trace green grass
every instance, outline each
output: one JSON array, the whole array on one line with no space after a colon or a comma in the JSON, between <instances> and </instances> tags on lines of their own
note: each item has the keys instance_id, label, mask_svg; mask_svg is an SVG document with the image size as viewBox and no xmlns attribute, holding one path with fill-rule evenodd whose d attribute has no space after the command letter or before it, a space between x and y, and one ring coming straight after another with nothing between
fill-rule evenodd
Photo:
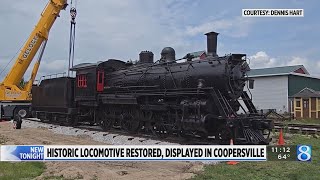
<instances>
[{"instance_id":1,"label":"green grass","mask_svg":"<svg viewBox=\"0 0 320 180\"><path fill-rule=\"evenodd\" d=\"M0 179L3 180L22 179L31 179L41 175L45 169L45 164L42 162L17 162L13 163L9 162L0 162Z\"/></svg>"},{"instance_id":2,"label":"green grass","mask_svg":"<svg viewBox=\"0 0 320 180\"><path fill-rule=\"evenodd\" d=\"M298 120L284 121L287 123L302 124L320 124L320 119L298 119Z\"/></svg>"},{"instance_id":3,"label":"green grass","mask_svg":"<svg viewBox=\"0 0 320 180\"><path fill-rule=\"evenodd\" d=\"M291 138L290 144L312 144L312 162L279 162L275 161L263 162L240 162L239 164L231 166L223 162L217 165L210 165L206 166L204 172L198 175L194 178L195 180L206 179L224 180L227 179L233 180L262 179L279 179L283 180L286 179L309 180L316 179L320 179L320 139L300 135L296 135Z\"/></svg>"},{"instance_id":4,"label":"green grass","mask_svg":"<svg viewBox=\"0 0 320 180\"><path fill-rule=\"evenodd\" d=\"M31 179L41 175L44 172L45 168L45 164L42 162L0 162L0 180L9 180L16 179L14 180L21 179ZM0 145L6 143L8 139L4 136L0 134Z\"/></svg>"}]
</instances>

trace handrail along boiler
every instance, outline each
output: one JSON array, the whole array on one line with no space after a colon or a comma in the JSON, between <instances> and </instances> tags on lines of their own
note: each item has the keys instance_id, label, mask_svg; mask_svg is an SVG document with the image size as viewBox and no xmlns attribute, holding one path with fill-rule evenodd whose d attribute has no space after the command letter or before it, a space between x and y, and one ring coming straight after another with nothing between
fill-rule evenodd
<instances>
[{"instance_id":1,"label":"handrail along boiler","mask_svg":"<svg viewBox=\"0 0 320 180\"><path fill-rule=\"evenodd\" d=\"M269 135L273 125L271 121L259 115L247 93L243 91L247 78L246 73L249 69L245 54L232 54L220 57L216 54L218 33L212 32L207 34L207 55L206 59L196 60L189 55L184 62L178 62L175 57L175 50L170 47L164 48L161 53L161 59L155 62L153 60L153 53L148 51L140 52L140 59L137 63L125 62L113 59L97 63L85 63L74 66L72 70L76 71L76 78L67 77L43 80L39 86L33 88L32 108L38 118L44 121L74 124L81 122L97 123L105 130L112 128L119 128L129 132L147 132L161 137L171 135L194 136L206 138L213 137L225 144L232 138L237 144L268 144L270 140ZM247 109L245 114L241 115L236 112L241 108ZM240 103L241 98L244 103Z\"/></svg>"}]
</instances>

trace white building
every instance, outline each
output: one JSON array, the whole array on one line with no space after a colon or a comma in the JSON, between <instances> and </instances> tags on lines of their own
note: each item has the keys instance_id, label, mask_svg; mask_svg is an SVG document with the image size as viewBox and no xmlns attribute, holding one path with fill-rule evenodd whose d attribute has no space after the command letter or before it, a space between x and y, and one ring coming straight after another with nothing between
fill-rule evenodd
<instances>
[{"instance_id":1,"label":"white building","mask_svg":"<svg viewBox=\"0 0 320 180\"><path fill-rule=\"evenodd\" d=\"M293 102L291 96L299 92L303 89L307 87L316 90L320 91L320 78L312 77L308 72L303 65L299 65L295 66L289 66L269 68L257 69L251 69L248 74L248 77L252 80L249 80L245 89L248 91L248 86L250 91L248 92L249 96L251 91L252 99L254 104L258 110L275 109L279 113L292 112Z\"/></svg>"}]
</instances>

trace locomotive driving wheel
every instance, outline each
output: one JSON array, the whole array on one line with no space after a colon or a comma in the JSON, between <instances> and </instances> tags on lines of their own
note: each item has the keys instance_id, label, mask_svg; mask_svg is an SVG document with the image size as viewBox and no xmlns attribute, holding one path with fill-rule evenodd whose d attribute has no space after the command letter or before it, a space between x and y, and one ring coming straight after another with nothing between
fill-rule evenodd
<instances>
[{"instance_id":1,"label":"locomotive driving wheel","mask_svg":"<svg viewBox=\"0 0 320 180\"><path fill-rule=\"evenodd\" d=\"M229 144L230 140L232 137L232 133L231 129L230 129L223 125L221 125L220 128L219 127L216 135L216 139L220 141L218 142L221 144Z\"/></svg>"},{"instance_id":2,"label":"locomotive driving wheel","mask_svg":"<svg viewBox=\"0 0 320 180\"><path fill-rule=\"evenodd\" d=\"M169 133L168 131L168 127L162 123L160 122L161 123L156 123L153 127L154 134L158 137L160 138L164 138L168 137Z\"/></svg>"},{"instance_id":3,"label":"locomotive driving wheel","mask_svg":"<svg viewBox=\"0 0 320 180\"><path fill-rule=\"evenodd\" d=\"M108 113L104 111L102 111L98 113L97 118L97 123L98 121L101 127L104 131L109 130L112 126L113 123L111 118L108 117Z\"/></svg>"},{"instance_id":4,"label":"locomotive driving wheel","mask_svg":"<svg viewBox=\"0 0 320 180\"><path fill-rule=\"evenodd\" d=\"M78 117L74 115L67 115L66 118L66 125L71 126L77 126L78 122Z\"/></svg>"},{"instance_id":5,"label":"locomotive driving wheel","mask_svg":"<svg viewBox=\"0 0 320 180\"><path fill-rule=\"evenodd\" d=\"M122 114L120 120L121 128L126 131L129 132L133 133L138 131L140 127L140 122L136 117L135 119L133 115L129 114Z\"/></svg>"}]
</instances>

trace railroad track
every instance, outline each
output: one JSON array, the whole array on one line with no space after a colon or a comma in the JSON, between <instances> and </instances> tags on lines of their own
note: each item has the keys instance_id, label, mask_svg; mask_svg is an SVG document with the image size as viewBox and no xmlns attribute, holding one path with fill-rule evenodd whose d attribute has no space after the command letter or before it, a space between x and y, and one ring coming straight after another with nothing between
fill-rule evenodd
<instances>
[{"instance_id":1,"label":"railroad track","mask_svg":"<svg viewBox=\"0 0 320 180\"><path fill-rule=\"evenodd\" d=\"M170 136L163 138L154 135L150 133L130 133L115 129L111 129L106 132L99 126L95 125L91 125L84 123L80 124L76 126L69 126L58 123L53 123L41 122L40 120L33 118L27 118L23 119L26 120L45 124L50 125L49 129L53 129L59 127L59 126L73 128L84 130L84 132L87 132L92 131L92 133L95 133L100 132L104 133L103 136L108 136L106 135L112 134L115 136L124 136L129 137L128 140L134 140L135 138L139 139L140 142L149 140L158 141L154 144L158 144L161 142L166 142L179 144L184 145L212 145L219 144L218 141L211 137L207 138L208 139L203 139L199 137L186 137L182 138L177 136Z\"/></svg>"},{"instance_id":2,"label":"railroad track","mask_svg":"<svg viewBox=\"0 0 320 180\"><path fill-rule=\"evenodd\" d=\"M298 124L288 123L288 124L280 122L274 122L275 128L277 130L283 129L287 130L287 132L291 133L295 133L312 134L320 134L320 125L310 124Z\"/></svg>"}]
</instances>

